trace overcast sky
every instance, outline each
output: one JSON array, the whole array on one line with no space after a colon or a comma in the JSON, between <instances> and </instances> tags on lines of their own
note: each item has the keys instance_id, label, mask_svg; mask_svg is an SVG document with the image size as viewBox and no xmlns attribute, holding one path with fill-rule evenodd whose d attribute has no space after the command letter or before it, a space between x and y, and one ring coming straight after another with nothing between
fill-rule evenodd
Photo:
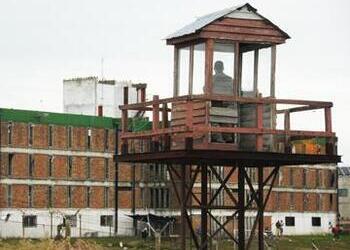
<instances>
[{"instance_id":1,"label":"overcast sky","mask_svg":"<svg viewBox=\"0 0 350 250\"><path fill-rule=\"evenodd\" d=\"M126 1L108 0L0 0L0 107L42 110L57 112L62 112L62 79L86 76L101 76L101 58L104 58L104 78L140 82L147 82L149 87L148 93L157 93L164 97L171 95L172 69L172 47L165 45L164 37L204 14L246 2L227 0L162 0L144 1L130 0ZM249 1L263 15L275 23L291 36L287 43L278 47L277 70L277 97L286 98L334 101L333 116L334 128L339 138L339 153L344 155L343 162L350 165L350 133L348 119L350 107L349 95L350 85L350 28L350 0L310 0L306 1L288 0ZM305 119L305 126L319 122L311 114L309 119Z\"/></svg>"}]
</instances>

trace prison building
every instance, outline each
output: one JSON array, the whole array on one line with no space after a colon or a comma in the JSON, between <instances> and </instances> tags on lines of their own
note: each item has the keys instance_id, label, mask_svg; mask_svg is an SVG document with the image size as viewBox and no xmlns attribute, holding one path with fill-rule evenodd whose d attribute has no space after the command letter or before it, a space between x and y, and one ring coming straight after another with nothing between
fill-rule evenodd
<instances>
[{"instance_id":1,"label":"prison building","mask_svg":"<svg viewBox=\"0 0 350 250\"><path fill-rule=\"evenodd\" d=\"M118 123L117 119L102 117L7 109L0 109L1 131L1 150L0 205L0 231L1 237L52 237L56 235L57 225L62 223L67 217L72 223L72 236L82 236L93 235L106 236L114 234L115 198L115 167L113 159L115 147L115 130ZM118 185L119 193L118 207L120 211L119 215L120 233L127 234L131 232L124 222L126 216L121 212L130 210L130 169L121 165Z\"/></svg>"}]
</instances>

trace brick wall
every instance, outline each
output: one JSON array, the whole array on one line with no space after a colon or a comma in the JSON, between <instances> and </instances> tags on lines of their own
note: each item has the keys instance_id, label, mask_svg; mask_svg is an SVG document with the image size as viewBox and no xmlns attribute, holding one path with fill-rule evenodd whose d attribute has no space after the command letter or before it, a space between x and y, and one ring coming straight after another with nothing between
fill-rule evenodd
<instances>
[{"instance_id":1,"label":"brick wall","mask_svg":"<svg viewBox=\"0 0 350 250\"><path fill-rule=\"evenodd\" d=\"M55 149L66 149L68 145L67 140L67 128L64 126L59 126L53 125L53 144L52 148Z\"/></svg>"},{"instance_id":2,"label":"brick wall","mask_svg":"<svg viewBox=\"0 0 350 250\"><path fill-rule=\"evenodd\" d=\"M86 148L87 134L87 130L86 128L74 127L72 129L72 150L85 150Z\"/></svg>"},{"instance_id":3,"label":"brick wall","mask_svg":"<svg viewBox=\"0 0 350 250\"><path fill-rule=\"evenodd\" d=\"M48 190L47 186L43 185L35 185L34 188L34 192L33 207L36 208L40 208L47 207L48 205L48 200L47 198Z\"/></svg>"},{"instance_id":4,"label":"brick wall","mask_svg":"<svg viewBox=\"0 0 350 250\"><path fill-rule=\"evenodd\" d=\"M66 208L67 206L67 187L65 186L60 186L56 185L53 190L54 190L53 205L53 207L60 208Z\"/></svg>"},{"instance_id":5,"label":"brick wall","mask_svg":"<svg viewBox=\"0 0 350 250\"><path fill-rule=\"evenodd\" d=\"M34 159L34 178L41 178L39 179L47 178L48 176L48 156L46 155L33 155Z\"/></svg>"},{"instance_id":6,"label":"brick wall","mask_svg":"<svg viewBox=\"0 0 350 250\"><path fill-rule=\"evenodd\" d=\"M86 178L86 170L87 166L86 161L86 157L82 157L76 156L72 158L73 163L72 174L71 179L76 180L85 180Z\"/></svg>"},{"instance_id":7,"label":"brick wall","mask_svg":"<svg viewBox=\"0 0 350 250\"><path fill-rule=\"evenodd\" d=\"M74 186L72 189L72 207L75 208L82 208L86 207L86 187L82 186Z\"/></svg>"},{"instance_id":8,"label":"brick wall","mask_svg":"<svg viewBox=\"0 0 350 250\"><path fill-rule=\"evenodd\" d=\"M105 134L105 130L103 129L92 129L92 141L91 150L94 151L104 151L104 146Z\"/></svg>"},{"instance_id":9,"label":"brick wall","mask_svg":"<svg viewBox=\"0 0 350 250\"><path fill-rule=\"evenodd\" d=\"M8 145L8 122L5 122L1 121L0 124L0 131L1 135L0 138L1 136L0 144L6 146Z\"/></svg>"},{"instance_id":10,"label":"brick wall","mask_svg":"<svg viewBox=\"0 0 350 250\"><path fill-rule=\"evenodd\" d=\"M23 208L28 207L28 186L26 185L12 185L12 197L13 195L12 203L12 207L17 208Z\"/></svg>"},{"instance_id":11,"label":"brick wall","mask_svg":"<svg viewBox=\"0 0 350 250\"><path fill-rule=\"evenodd\" d=\"M28 145L28 124L24 123L13 123L13 129L12 142L12 146L15 147L27 147Z\"/></svg>"},{"instance_id":12,"label":"brick wall","mask_svg":"<svg viewBox=\"0 0 350 250\"><path fill-rule=\"evenodd\" d=\"M35 148L48 148L48 127L47 125L35 124L33 126L33 143L32 147Z\"/></svg>"},{"instance_id":13,"label":"brick wall","mask_svg":"<svg viewBox=\"0 0 350 250\"><path fill-rule=\"evenodd\" d=\"M54 156L53 161L53 177L59 179L63 179L67 177L68 168L67 167L67 157L65 156Z\"/></svg>"}]
</instances>

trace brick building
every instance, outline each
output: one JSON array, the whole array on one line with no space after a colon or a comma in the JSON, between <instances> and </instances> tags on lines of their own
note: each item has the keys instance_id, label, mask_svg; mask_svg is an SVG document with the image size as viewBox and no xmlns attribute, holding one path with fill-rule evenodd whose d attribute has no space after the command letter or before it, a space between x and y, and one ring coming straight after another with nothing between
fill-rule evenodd
<instances>
[{"instance_id":1,"label":"brick building","mask_svg":"<svg viewBox=\"0 0 350 250\"><path fill-rule=\"evenodd\" d=\"M0 237L34 237L55 236L58 224L62 223L65 217L72 221L72 236L103 235L113 235L115 228L115 191L114 187L115 165L113 158L115 147L115 131L119 120L112 118L7 109L0 109L1 129L0 227ZM313 166L295 166L285 167L280 170L277 186L273 188L266 210L266 227L272 227L277 220L284 220L286 234L301 234L327 232L329 222L334 223L337 212L337 178L335 165L315 165ZM179 211L174 192L171 187L169 175L164 165L123 164L118 166L118 234L133 234L136 228L136 223L126 215L152 213L169 216L179 216ZM220 185L211 173L210 189L212 194ZM140 130L148 126L148 122L135 121L132 128ZM237 188L237 175L233 174L228 181L232 189ZM227 193L222 192L216 202L226 204ZM200 195L200 177L194 185L194 192ZM231 215L227 212L213 211L217 218ZM197 221L199 210L193 209L193 224ZM256 180L256 172L250 171L250 176L254 184ZM130 147L148 148L140 142ZM169 229L176 233L178 222ZM246 220L248 228L251 221L248 212ZM218 172L227 170L216 166ZM247 197L250 189L246 187Z\"/></svg>"},{"instance_id":2,"label":"brick building","mask_svg":"<svg viewBox=\"0 0 350 250\"><path fill-rule=\"evenodd\" d=\"M72 222L72 235L75 236L92 234L107 235L114 232L113 224L114 206L114 178L115 168L113 158L115 146L115 128L118 120L110 118L42 112L5 109L0 109L1 127L1 170L0 189L1 225L0 233L1 237L27 237L52 236L56 235L56 226L63 222L64 217L68 216ZM121 210L128 207L125 196L130 192L130 183L126 182L127 176L121 174L118 185L121 191L119 195L120 201L119 206ZM120 233L129 229L120 222Z\"/></svg>"}]
</instances>

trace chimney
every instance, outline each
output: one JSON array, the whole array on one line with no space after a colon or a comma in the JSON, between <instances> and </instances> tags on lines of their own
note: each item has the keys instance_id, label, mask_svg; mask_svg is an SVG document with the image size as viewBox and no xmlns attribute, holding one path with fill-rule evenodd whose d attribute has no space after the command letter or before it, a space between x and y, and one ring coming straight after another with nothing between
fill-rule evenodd
<instances>
[{"instance_id":1,"label":"chimney","mask_svg":"<svg viewBox=\"0 0 350 250\"><path fill-rule=\"evenodd\" d=\"M103 107L104 106L100 105L98 107L98 116L101 117L103 116Z\"/></svg>"}]
</instances>

